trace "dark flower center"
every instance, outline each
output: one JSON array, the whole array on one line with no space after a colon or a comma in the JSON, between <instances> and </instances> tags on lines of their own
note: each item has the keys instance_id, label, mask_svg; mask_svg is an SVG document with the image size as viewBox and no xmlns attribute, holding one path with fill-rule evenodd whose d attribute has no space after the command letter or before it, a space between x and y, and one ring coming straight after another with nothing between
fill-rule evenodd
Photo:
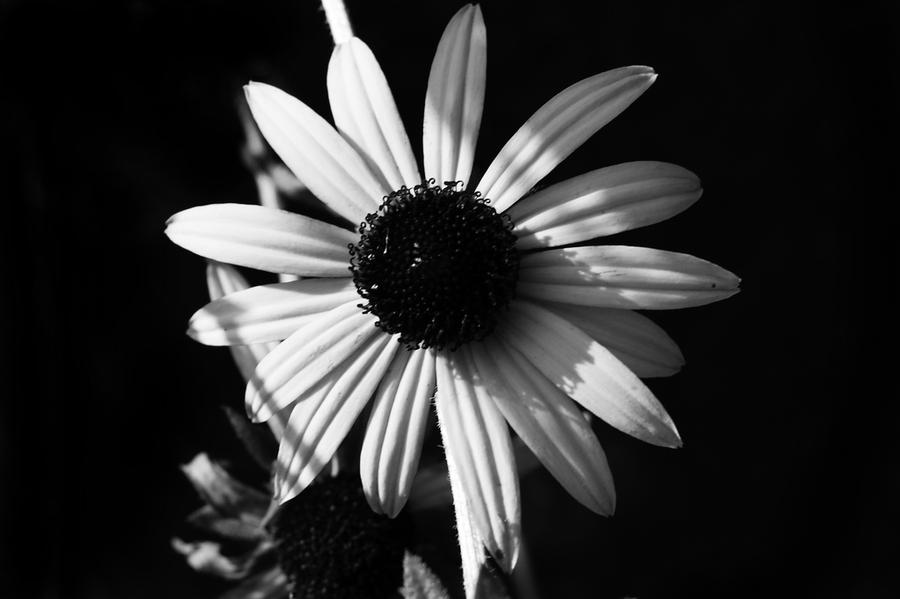
<instances>
[{"instance_id":1,"label":"dark flower center","mask_svg":"<svg viewBox=\"0 0 900 599\"><path fill-rule=\"evenodd\" d=\"M399 333L399 340L410 348L427 347L455 349L467 342L483 338L493 330L500 314L513 298L518 271L518 255L509 218L499 214L477 193L464 192L459 183L449 182L440 188L432 180L411 189L404 187L388 195L376 213L369 214L359 228L360 241L350 246L352 278L359 294L367 302L362 308L378 317L377 326L391 334Z\"/></svg>"},{"instance_id":2,"label":"dark flower center","mask_svg":"<svg viewBox=\"0 0 900 599\"><path fill-rule=\"evenodd\" d=\"M402 562L410 531L409 519L402 514L395 520L374 513L365 500L357 475L343 474L334 478L324 477L293 499L281 506L271 526L281 567L288 578L292 599L385 599L393 596L402 584L403 573Z\"/></svg>"}]
</instances>

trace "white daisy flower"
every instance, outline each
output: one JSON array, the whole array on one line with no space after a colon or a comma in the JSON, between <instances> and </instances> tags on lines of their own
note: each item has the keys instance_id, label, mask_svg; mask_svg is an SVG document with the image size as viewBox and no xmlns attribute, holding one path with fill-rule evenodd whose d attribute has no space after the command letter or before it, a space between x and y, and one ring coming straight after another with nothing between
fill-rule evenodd
<instances>
[{"instance_id":1,"label":"white daisy flower","mask_svg":"<svg viewBox=\"0 0 900 599\"><path fill-rule=\"evenodd\" d=\"M265 138L300 181L348 224L341 226L261 206L222 204L191 208L170 218L166 234L180 246L214 260L305 279L255 287L212 302L193 316L188 333L207 345L236 345L283 341L261 361L247 386L246 405L251 418L260 422L291 408L278 456L274 495L283 503L304 490L326 464L366 405L373 400L361 453L360 473L367 500L376 511L395 516L406 501L417 465L433 395L456 501L465 504L475 536L507 571L517 560L520 518L519 491L508 424L574 498L599 514L612 514L616 497L606 458L582 411L582 407L623 432L655 445L675 448L682 443L670 416L639 377L667 376L684 363L677 346L660 328L634 310L688 308L727 298L738 291L738 277L710 262L681 253L621 245L562 247L661 221L687 208L702 195L698 177L679 166L657 162L631 162L593 171L529 194L533 187L560 162L643 93L657 77L649 66L624 67L581 80L550 99L511 137L477 183L470 180L485 91L486 33L480 7L468 4L453 17L440 40L429 77L423 131L424 178L418 166L383 72L369 48L355 36L334 47L326 81L336 128L297 99L274 87L254 82L245 87L249 106Z\"/></svg>"}]
</instances>

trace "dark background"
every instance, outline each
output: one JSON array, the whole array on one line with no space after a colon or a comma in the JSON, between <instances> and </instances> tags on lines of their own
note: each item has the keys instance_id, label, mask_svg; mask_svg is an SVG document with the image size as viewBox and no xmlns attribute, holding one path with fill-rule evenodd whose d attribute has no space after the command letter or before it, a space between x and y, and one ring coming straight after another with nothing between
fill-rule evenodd
<instances>
[{"instance_id":1,"label":"dark background","mask_svg":"<svg viewBox=\"0 0 900 599\"><path fill-rule=\"evenodd\" d=\"M531 567L540 597L896 597L896 561L887 557L897 538L896 250L891 209L896 202L898 28L890 3L828 7L814 3L769 4L521 3L488 1L482 4L488 29L488 92L476 161L479 174L518 126L549 97L582 77L625 64L651 64L661 76L646 94L547 177L550 182L616 162L653 158L682 164L701 175L706 193L697 205L669 222L620 236L616 241L693 253L741 274L744 292L720 305L653 315L681 345L689 362L682 374L650 384L673 415L686 442L679 452L646 446L601 424L596 427L617 479L617 516L603 520L577 505L542 471L523 481L523 515ZM332 41L315 1L133 1L110 3L4 2L0 11L0 98L4 176L0 296L5 356L0 397L0 597L213 597L226 586L193 573L168 545L198 500L177 467L201 450L226 459L239 452L218 405L240 406L243 389L226 351L198 346L183 334L188 316L205 301L202 260L168 243L162 232L167 216L190 206L218 202L255 202L255 187L240 158L241 130L234 110L241 85L250 78L279 85L328 116L325 74ZM373 48L386 73L418 156L427 72L440 34L459 2L356 2L348 2L356 33Z\"/></svg>"}]
</instances>

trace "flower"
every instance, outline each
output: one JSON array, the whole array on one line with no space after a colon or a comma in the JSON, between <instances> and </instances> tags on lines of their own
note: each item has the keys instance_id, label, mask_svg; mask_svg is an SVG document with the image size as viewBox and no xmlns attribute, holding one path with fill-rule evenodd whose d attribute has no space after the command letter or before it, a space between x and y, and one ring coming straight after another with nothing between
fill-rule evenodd
<instances>
[{"instance_id":1,"label":"flower","mask_svg":"<svg viewBox=\"0 0 900 599\"><path fill-rule=\"evenodd\" d=\"M201 453L181 468L206 503L188 517L187 522L206 536L192 542L173 538L172 547L184 556L194 570L238 583L222 595L221 599L286 599L290 597L323 598L396 597L398 588L409 598L448 597L441 583L421 558L408 550L408 522L401 523L370 511L354 476L346 473L319 478L308 492L281 506L272 514L268 493L234 479L223 466ZM440 479L446 481L446 473L432 467L421 475L418 499L425 504L441 500Z\"/></svg>"},{"instance_id":2,"label":"flower","mask_svg":"<svg viewBox=\"0 0 900 599\"><path fill-rule=\"evenodd\" d=\"M287 578L277 563L275 555L275 541L265 528L264 521L271 501L267 494L232 478L222 466L212 461L204 452L194 457L182 470L203 498L205 505L192 513L187 522L202 531L211 538L187 542L178 538L173 539L173 548L186 557L192 569L228 580L241 581L239 585L225 594L223 598L253 597L274 599L288 596ZM243 551L232 551L230 556L223 548L225 544L237 545Z\"/></svg>"},{"instance_id":3,"label":"flower","mask_svg":"<svg viewBox=\"0 0 900 599\"><path fill-rule=\"evenodd\" d=\"M643 93L657 77L648 66L614 69L577 82L548 101L513 135L475 185L470 180L485 91L486 35L480 7L468 4L451 19L439 43L428 81L423 134L424 179L420 172L385 77L369 48L355 37L334 47L326 84L337 130L298 99L268 85L252 82L245 89L251 111L267 141L301 181L336 214L336 224L257 206L218 204L187 209L171 218L166 232L175 243L207 258L270 272L300 275L302 280L255 287L212 302L192 317L188 334L208 345L228 345L283 341L260 362L247 386L246 405L252 420L263 421L284 409L291 409L276 463L275 497L284 503L312 483L371 399L372 406L361 451L360 475L371 508L394 517L406 501L418 461L433 394L456 504L471 518L472 533L507 571L515 564L519 539L519 491L508 424L574 498L601 515L614 512L615 493L606 458L581 408L636 438L663 447L678 447L681 441L672 419L639 377L668 376L684 363L678 347L661 329L635 310L685 308L724 299L738 292L738 277L712 263L681 253L618 245L579 245L595 238L661 221L686 209L702 195L698 177L679 166L657 162L633 162L595 170L529 194L533 187L560 162Z\"/></svg>"}]
</instances>

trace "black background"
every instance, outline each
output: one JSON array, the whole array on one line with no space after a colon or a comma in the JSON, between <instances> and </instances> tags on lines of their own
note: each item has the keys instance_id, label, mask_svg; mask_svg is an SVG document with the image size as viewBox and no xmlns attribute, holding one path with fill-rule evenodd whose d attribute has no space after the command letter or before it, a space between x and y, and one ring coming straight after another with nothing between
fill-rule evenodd
<instances>
[{"instance_id":1,"label":"black background","mask_svg":"<svg viewBox=\"0 0 900 599\"><path fill-rule=\"evenodd\" d=\"M653 315L679 342L689 362L680 375L650 384L672 413L686 442L679 452L645 446L601 424L596 427L617 479L617 516L604 520L579 507L541 471L525 478L523 517L532 573L540 597L893 597L897 589L888 552L896 543L897 478L896 382L895 223L898 94L896 15L884 5L755 4L525 3L487 1L483 6L488 32L488 88L475 174L544 100L582 77L625 64L651 64L661 75L651 90L547 177L551 182L608 164L646 158L684 164L703 178L705 197L689 211L660 225L617 236L617 242L688 252L718 263L743 276L743 293L713 306ZM168 544L198 500L177 467L201 450L226 458L239 451L217 406L240 406L242 387L226 351L201 347L182 334L188 316L205 301L202 260L170 244L162 234L166 217L189 206L218 202L255 202L255 187L240 159L241 132L235 109L241 84L251 79L277 84L328 116L325 74L332 41L315 1L252 2L135 0L110 3L5 2L0 13L2 144L5 150L0 287L4 347L0 442L0 597L213 597L226 586L192 572ZM385 71L418 156L426 77L439 35L458 2L348 2L356 33L372 47Z\"/></svg>"}]
</instances>

